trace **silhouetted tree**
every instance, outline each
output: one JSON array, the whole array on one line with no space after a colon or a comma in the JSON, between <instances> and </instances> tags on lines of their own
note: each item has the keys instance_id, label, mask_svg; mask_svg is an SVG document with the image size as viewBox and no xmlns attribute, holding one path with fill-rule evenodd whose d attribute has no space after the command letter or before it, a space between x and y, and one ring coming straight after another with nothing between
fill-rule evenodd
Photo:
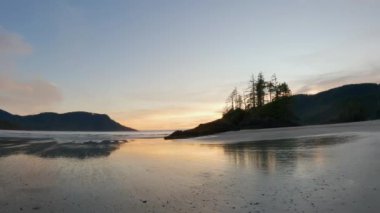
<instances>
[{"instance_id":1,"label":"silhouetted tree","mask_svg":"<svg viewBox=\"0 0 380 213\"><path fill-rule=\"evenodd\" d=\"M238 92L237 95L235 97L235 107L238 109L242 109L243 107L243 101L242 94L241 96Z\"/></svg>"},{"instance_id":2,"label":"silhouetted tree","mask_svg":"<svg viewBox=\"0 0 380 213\"><path fill-rule=\"evenodd\" d=\"M245 110L249 109L247 102L248 101L246 92L243 91L241 96L242 100L242 106L243 104L242 108Z\"/></svg>"},{"instance_id":3,"label":"silhouetted tree","mask_svg":"<svg viewBox=\"0 0 380 213\"><path fill-rule=\"evenodd\" d=\"M258 78L256 84L256 93L257 103L257 107L260 107L264 105L264 100L266 93L265 94L266 83L263 74L261 72L258 74Z\"/></svg>"},{"instance_id":4,"label":"silhouetted tree","mask_svg":"<svg viewBox=\"0 0 380 213\"><path fill-rule=\"evenodd\" d=\"M238 96L237 88L235 87L228 97L226 101L227 105L227 109L230 109L227 111L231 110L234 110L236 106L237 94Z\"/></svg>"},{"instance_id":5,"label":"silhouetted tree","mask_svg":"<svg viewBox=\"0 0 380 213\"><path fill-rule=\"evenodd\" d=\"M256 81L254 74L252 74L247 91L240 94L235 87L228 97L226 101L227 105L224 111L226 113L230 111L230 110L241 109L249 110L257 107L261 107L267 103L275 101L282 97L289 96L292 94L288 86L285 82L279 84L277 80L276 74L272 74L270 81L265 81L263 74L260 72L258 75Z\"/></svg>"},{"instance_id":6,"label":"silhouetted tree","mask_svg":"<svg viewBox=\"0 0 380 213\"><path fill-rule=\"evenodd\" d=\"M286 97L291 95L291 92L287 84L288 83L282 82L284 83L279 84L277 88L278 97Z\"/></svg>"},{"instance_id":7,"label":"silhouetted tree","mask_svg":"<svg viewBox=\"0 0 380 213\"><path fill-rule=\"evenodd\" d=\"M277 84L278 86L276 74L274 74L271 77L271 79L268 83L269 100L270 102L276 99L277 98L276 96Z\"/></svg>"},{"instance_id":8,"label":"silhouetted tree","mask_svg":"<svg viewBox=\"0 0 380 213\"><path fill-rule=\"evenodd\" d=\"M256 106L256 83L255 78L253 73L250 79L248 89L246 98L247 106L246 108L249 109L255 108Z\"/></svg>"}]
</instances>

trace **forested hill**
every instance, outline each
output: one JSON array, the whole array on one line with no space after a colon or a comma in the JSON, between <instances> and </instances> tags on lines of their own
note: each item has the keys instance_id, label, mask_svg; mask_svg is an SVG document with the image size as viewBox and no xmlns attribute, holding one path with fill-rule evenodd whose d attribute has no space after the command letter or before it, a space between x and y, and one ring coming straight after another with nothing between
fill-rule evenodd
<instances>
[{"instance_id":1,"label":"forested hill","mask_svg":"<svg viewBox=\"0 0 380 213\"><path fill-rule=\"evenodd\" d=\"M299 120L298 119L299 124L318 124L331 123L348 122L378 119L380 118L380 84L365 83L367 84L357 84L347 85L322 92L315 95L296 95L291 97L292 105L292 110Z\"/></svg>"},{"instance_id":2,"label":"forested hill","mask_svg":"<svg viewBox=\"0 0 380 213\"><path fill-rule=\"evenodd\" d=\"M108 115L85 112L72 112L60 114L56 113L42 113L34 115L30 115L24 116L14 115L0 109L0 129L27 130L35 130L58 131L135 131L134 129L124 126L118 123L111 119Z\"/></svg>"},{"instance_id":3,"label":"forested hill","mask_svg":"<svg viewBox=\"0 0 380 213\"><path fill-rule=\"evenodd\" d=\"M227 131L245 129L254 129L305 125L350 122L380 119L380 84L366 83L364 84L357 84L347 85L332 89L313 95L296 95L280 98L263 106L247 110L238 108L230 110L224 114L222 118L199 126L193 129L182 131L177 131L165 138L169 139L195 137Z\"/></svg>"}]
</instances>

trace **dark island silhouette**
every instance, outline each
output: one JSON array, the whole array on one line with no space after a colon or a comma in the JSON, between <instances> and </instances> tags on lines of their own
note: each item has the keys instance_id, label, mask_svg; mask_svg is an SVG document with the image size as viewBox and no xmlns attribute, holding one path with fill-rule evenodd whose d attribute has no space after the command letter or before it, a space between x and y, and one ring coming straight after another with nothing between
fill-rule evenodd
<instances>
[{"instance_id":1,"label":"dark island silhouette","mask_svg":"<svg viewBox=\"0 0 380 213\"><path fill-rule=\"evenodd\" d=\"M296 126L350 122L380 119L380 85L373 83L354 84L346 85L318 93L314 95L291 95L291 92L286 83L278 83L275 74L269 82L265 81L263 75L260 73L256 82L253 76L247 93L242 95L238 93L236 87L227 99L227 107L221 118L198 126L192 129L174 132L164 139L177 139L204 136L229 131L235 131L245 129L255 129Z\"/></svg>"},{"instance_id":2,"label":"dark island silhouette","mask_svg":"<svg viewBox=\"0 0 380 213\"><path fill-rule=\"evenodd\" d=\"M128 127L122 125L111 119L108 115L104 114L100 114L85 112L72 112L60 114L56 113L49 112L32 115L21 116L12 114L3 110L0 110L0 129L17 130L32 130L55 131L136 131L135 129Z\"/></svg>"}]
</instances>

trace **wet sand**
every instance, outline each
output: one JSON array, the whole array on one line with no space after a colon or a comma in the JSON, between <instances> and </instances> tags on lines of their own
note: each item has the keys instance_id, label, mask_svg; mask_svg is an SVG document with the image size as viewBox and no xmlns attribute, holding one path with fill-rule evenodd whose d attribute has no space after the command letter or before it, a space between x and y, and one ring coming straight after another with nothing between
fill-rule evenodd
<instances>
[{"instance_id":1,"label":"wet sand","mask_svg":"<svg viewBox=\"0 0 380 213\"><path fill-rule=\"evenodd\" d=\"M0 212L377 212L380 207L380 121L359 123L259 130L247 130L194 139L166 141L160 138L130 139L120 137L116 140L109 141L105 138L98 142L82 140L79 144L74 141L57 142L55 138L26 138L0 137Z\"/></svg>"}]
</instances>

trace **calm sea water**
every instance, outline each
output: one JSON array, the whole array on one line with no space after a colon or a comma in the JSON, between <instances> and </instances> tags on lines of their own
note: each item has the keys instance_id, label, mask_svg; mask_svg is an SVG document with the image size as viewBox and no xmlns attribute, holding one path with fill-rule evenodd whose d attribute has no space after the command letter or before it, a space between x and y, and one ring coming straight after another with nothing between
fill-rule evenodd
<instances>
[{"instance_id":1,"label":"calm sea water","mask_svg":"<svg viewBox=\"0 0 380 213\"><path fill-rule=\"evenodd\" d=\"M380 207L380 134L379 123L359 124L344 126L303 127L298 129L277 129L258 131L242 131L197 139L166 141L161 138L169 132L109 133L65 132L22 132L0 131L0 212L192 212L377 212ZM289 136L284 132L292 132L291 137L278 138L279 134Z\"/></svg>"},{"instance_id":2,"label":"calm sea water","mask_svg":"<svg viewBox=\"0 0 380 213\"><path fill-rule=\"evenodd\" d=\"M0 130L0 138L16 138L43 139L50 139L57 142L62 143L72 142L75 143L80 143L92 141L93 142L99 142L107 140L112 141L126 140L130 139L153 138L162 138L168 135L174 131L168 130L140 131L132 132L134 131L116 132L91 132L69 131L18 131Z\"/></svg>"}]
</instances>

